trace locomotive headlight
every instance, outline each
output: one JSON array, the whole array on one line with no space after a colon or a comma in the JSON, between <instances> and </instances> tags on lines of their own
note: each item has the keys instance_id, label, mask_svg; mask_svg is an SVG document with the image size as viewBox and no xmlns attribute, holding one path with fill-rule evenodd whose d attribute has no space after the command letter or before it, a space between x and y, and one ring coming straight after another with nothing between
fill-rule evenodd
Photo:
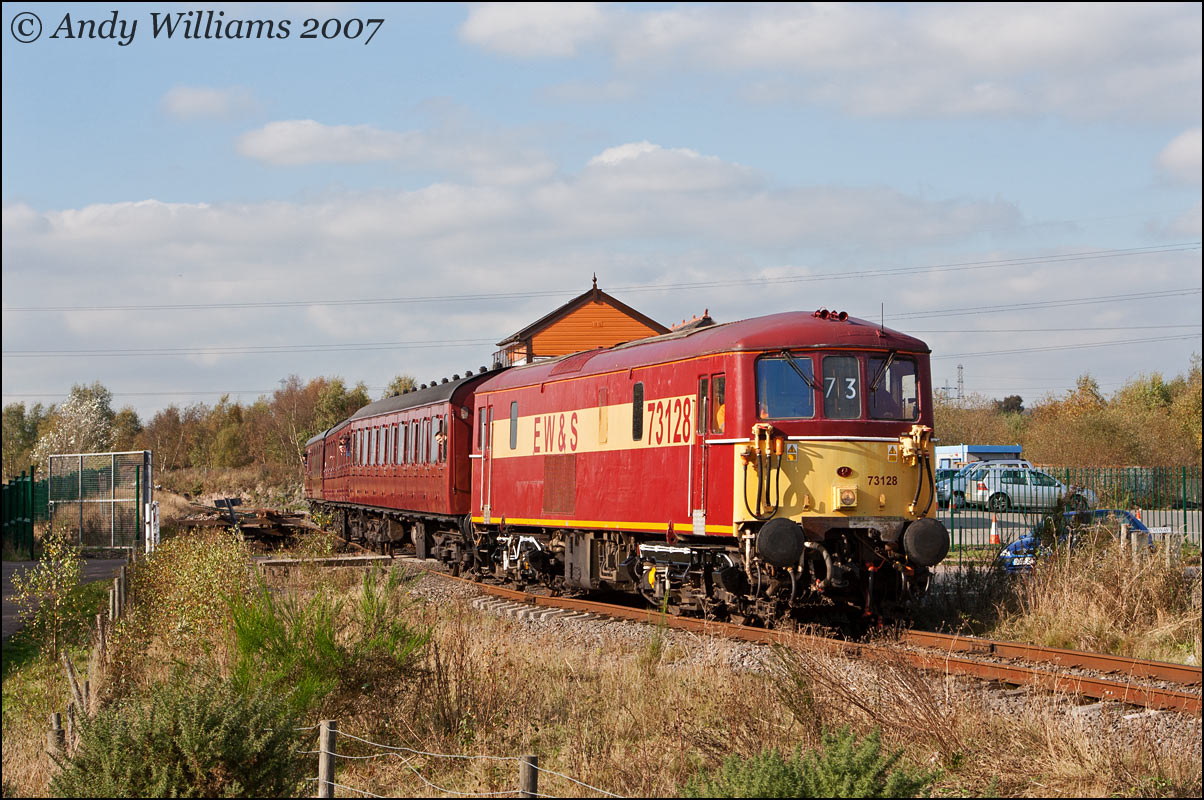
<instances>
[{"instance_id":1,"label":"locomotive headlight","mask_svg":"<svg viewBox=\"0 0 1204 800\"><path fill-rule=\"evenodd\" d=\"M837 469L837 474L841 477L845 478L849 477L852 473L852 469L847 466L842 466Z\"/></svg>"},{"instance_id":2,"label":"locomotive headlight","mask_svg":"<svg viewBox=\"0 0 1204 800\"><path fill-rule=\"evenodd\" d=\"M857 491L855 487L833 487L834 495L834 506L839 509L846 508L854 508L857 504Z\"/></svg>"}]
</instances>

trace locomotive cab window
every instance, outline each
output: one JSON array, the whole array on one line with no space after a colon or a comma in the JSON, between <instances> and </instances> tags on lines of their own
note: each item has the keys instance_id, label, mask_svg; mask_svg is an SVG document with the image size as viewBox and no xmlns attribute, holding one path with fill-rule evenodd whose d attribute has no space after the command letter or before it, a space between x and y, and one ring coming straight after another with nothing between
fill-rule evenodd
<instances>
[{"instance_id":1,"label":"locomotive cab window","mask_svg":"<svg viewBox=\"0 0 1204 800\"><path fill-rule=\"evenodd\" d=\"M477 446L479 452L484 452L487 447L487 439L488 433L486 411L485 407L478 408L478 415L479 419L478 424L479 429Z\"/></svg>"},{"instance_id":2,"label":"locomotive cab window","mask_svg":"<svg viewBox=\"0 0 1204 800\"><path fill-rule=\"evenodd\" d=\"M911 359L892 356L872 357L868 360L868 374L872 377L869 389L870 417L875 419L918 420L918 397L915 362Z\"/></svg>"},{"instance_id":3,"label":"locomotive cab window","mask_svg":"<svg viewBox=\"0 0 1204 800\"><path fill-rule=\"evenodd\" d=\"M803 419L815 417L815 396L814 365L812 358L807 356L792 356L788 359L784 356L762 357L756 363L757 406L759 419Z\"/></svg>"},{"instance_id":4,"label":"locomotive cab window","mask_svg":"<svg viewBox=\"0 0 1204 800\"><path fill-rule=\"evenodd\" d=\"M861 393L859 361L856 357L846 356L828 356L823 358L824 415L830 419L856 419L861 417Z\"/></svg>"},{"instance_id":5,"label":"locomotive cab window","mask_svg":"<svg viewBox=\"0 0 1204 800\"><path fill-rule=\"evenodd\" d=\"M699 378L696 404L695 408L696 424L696 432L701 438L706 432L706 425L709 418L707 411L709 408L709 382L708 378L704 376Z\"/></svg>"},{"instance_id":6,"label":"locomotive cab window","mask_svg":"<svg viewBox=\"0 0 1204 800\"><path fill-rule=\"evenodd\" d=\"M724 373L711 376L710 434L720 434L724 433L726 412L725 379Z\"/></svg>"}]
</instances>

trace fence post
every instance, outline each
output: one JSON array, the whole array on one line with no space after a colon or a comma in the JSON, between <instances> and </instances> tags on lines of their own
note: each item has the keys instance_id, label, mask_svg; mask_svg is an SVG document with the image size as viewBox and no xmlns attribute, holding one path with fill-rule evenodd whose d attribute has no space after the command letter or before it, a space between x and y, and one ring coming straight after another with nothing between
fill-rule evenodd
<instances>
[{"instance_id":1,"label":"fence post","mask_svg":"<svg viewBox=\"0 0 1204 800\"><path fill-rule=\"evenodd\" d=\"M527 798L536 797L538 793L538 756L534 754L529 754L521 757L519 772L519 796Z\"/></svg>"},{"instance_id":2,"label":"fence post","mask_svg":"<svg viewBox=\"0 0 1204 800\"><path fill-rule=\"evenodd\" d=\"M321 720L319 735L319 759L318 788L316 798L334 798L335 748L335 739L337 732L337 720Z\"/></svg>"},{"instance_id":3,"label":"fence post","mask_svg":"<svg viewBox=\"0 0 1204 800\"><path fill-rule=\"evenodd\" d=\"M46 738L46 747L47 753L56 759L62 757L64 753L66 740L65 737L65 731L62 726L62 715L58 712L54 712L49 715L49 731Z\"/></svg>"}]
</instances>

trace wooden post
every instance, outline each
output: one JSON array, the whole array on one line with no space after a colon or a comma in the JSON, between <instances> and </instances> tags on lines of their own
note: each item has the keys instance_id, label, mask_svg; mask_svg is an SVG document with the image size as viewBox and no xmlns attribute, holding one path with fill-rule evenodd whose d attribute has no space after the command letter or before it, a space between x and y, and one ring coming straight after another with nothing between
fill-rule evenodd
<instances>
[{"instance_id":1,"label":"wooden post","mask_svg":"<svg viewBox=\"0 0 1204 800\"><path fill-rule=\"evenodd\" d=\"M98 662L103 662L107 657L106 627L104 614L99 612L96 616L96 622L97 638L96 645L98 658Z\"/></svg>"},{"instance_id":2,"label":"wooden post","mask_svg":"<svg viewBox=\"0 0 1204 800\"><path fill-rule=\"evenodd\" d=\"M75 750L76 744L77 731L76 720L77 708L76 703L72 702L68 704L65 737L66 746L65 751L68 756Z\"/></svg>"},{"instance_id":3,"label":"wooden post","mask_svg":"<svg viewBox=\"0 0 1204 800\"><path fill-rule=\"evenodd\" d=\"M120 568L118 581L119 591L118 606L119 614L123 616L126 609L127 593L127 566L123 565Z\"/></svg>"},{"instance_id":4,"label":"wooden post","mask_svg":"<svg viewBox=\"0 0 1204 800\"><path fill-rule=\"evenodd\" d=\"M46 745L47 753L55 759L62 758L65 750L65 732L62 726L61 712L54 712L49 715L49 721L50 727L46 739Z\"/></svg>"},{"instance_id":5,"label":"wooden post","mask_svg":"<svg viewBox=\"0 0 1204 800\"><path fill-rule=\"evenodd\" d=\"M68 655L64 652L61 656L61 660L65 668L67 674L69 686L75 703L78 708L84 708L83 694L78 682L73 665Z\"/></svg>"},{"instance_id":6,"label":"wooden post","mask_svg":"<svg viewBox=\"0 0 1204 800\"><path fill-rule=\"evenodd\" d=\"M1126 523L1122 523L1120 526L1120 541L1123 552L1131 552L1130 537L1130 526Z\"/></svg>"},{"instance_id":7,"label":"wooden post","mask_svg":"<svg viewBox=\"0 0 1204 800\"><path fill-rule=\"evenodd\" d=\"M337 720L323 720L320 725L319 738L319 765L317 798L334 798L335 752L335 740L337 732Z\"/></svg>"},{"instance_id":8,"label":"wooden post","mask_svg":"<svg viewBox=\"0 0 1204 800\"><path fill-rule=\"evenodd\" d=\"M529 798L538 796L538 755L530 754L522 757L519 770L519 796Z\"/></svg>"},{"instance_id":9,"label":"wooden post","mask_svg":"<svg viewBox=\"0 0 1204 800\"><path fill-rule=\"evenodd\" d=\"M110 593L110 619L116 621L120 615L120 610L118 600L118 585L119 579L114 577Z\"/></svg>"}]
</instances>

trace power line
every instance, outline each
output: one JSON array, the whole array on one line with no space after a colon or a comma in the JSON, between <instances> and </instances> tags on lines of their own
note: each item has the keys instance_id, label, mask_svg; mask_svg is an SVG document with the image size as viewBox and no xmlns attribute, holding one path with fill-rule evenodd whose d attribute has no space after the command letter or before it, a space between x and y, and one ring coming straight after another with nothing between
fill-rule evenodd
<instances>
[{"instance_id":1,"label":"power line","mask_svg":"<svg viewBox=\"0 0 1204 800\"><path fill-rule=\"evenodd\" d=\"M248 346L200 346L189 348L124 348L39 350L8 350L0 353L5 358L62 357L150 357L200 355L238 355L310 352L340 352L473 347L493 342L496 337L485 339L463 339L439 341L419 340L384 342ZM981 306L964 310L946 309L910 312L890 315L892 319L991 313L1111 302L1120 299L1136 301L1201 293L1199 286L1140 293ZM1199 327L1200 322L1178 325L1126 326L1091 328L1034 328L986 330L917 330L912 333L970 333L1046 331L1132 330L1146 328Z\"/></svg>"},{"instance_id":2,"label":"power line","mask_svg":"<svg viewBox=\"0 0 1204 800\"><path fill-rule=\"evenodd\" d=\"M937 356L931 356L931 360L936 360L958 358L966 358L980 356L1029 353L1094 348L1130 344L1181 341L1199 338L1194 335L1181 335L1179 336L1155 337L1139 339L1116 340L1105 342L1097 342L1078 344L1022 348L965 353L945 354Z\"/></svg>"},{"instance_id":3,"label":"power line","mask_svg":"<svg viewBox=\"0 0 1204 800\"><path fill-rule=\"evenodd\" d=\"M1201 287L1184 287L1184 288L1138 293L1131 293L1064 300L1032 301L1012 304L1001 304L955 309L946 309L930 311L904 312L886 316L891 319L911 319L935 316L957 316L1020 310L1029 310L1058 307L1075 306L1120 301L1147 300L1201 293Z\"/></svg>"},{"instance_id":4,"label":"power line","mask_svg":"<svg viewBox=\"0 0 1204 800\"><path fill-rule=\"evenodd\" d=\"M1102 259L1198 250L1202 243L1197 241L1130 248L1120 248L1049 255L948 263L914 267L874 268L848 271L772 277L654 284L642 284L614 287L611 291L637 292L674 291L754 285L772 285L840 279L876 277L934 272L964 271ZM452 295L434 295L414 297L265 301L166 304L63 306L15 306L2 308L6 312L129 311L167 311L325 306L386 305L425 303L490 301L555 296L572 296L578 294L577 290L565 289Z\"/></svg>"}]
</instances>

